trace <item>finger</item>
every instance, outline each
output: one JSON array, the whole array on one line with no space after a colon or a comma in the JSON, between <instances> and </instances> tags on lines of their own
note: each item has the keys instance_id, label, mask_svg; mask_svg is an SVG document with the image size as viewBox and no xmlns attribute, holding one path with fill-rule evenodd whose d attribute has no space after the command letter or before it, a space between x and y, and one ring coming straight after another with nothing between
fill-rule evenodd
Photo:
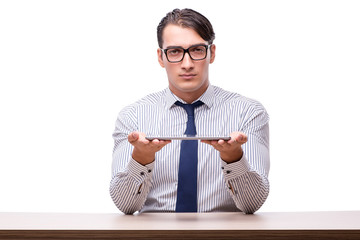
<instances>
[{"instance_id":1,"label":"finger","mask_svg":"<svg viewBox=\"0 0 360 240\"><path fill-rule=\"evenodd\" d=\"M218 140L220 141L211 141L211 144L215 149L219 150L223 148L225 143L223 140Z\"/></svg>"},{"instance_id":2,"label":"finger","mask_svg":"<svg viewBox=\"0 0 360 240\"><path fill-rule=\"evenodd\" d=\"M230 145L234 145L232 144L236 143L237 140L235 139L237 138L232 136L230 140L226 142Z\"/></svg>"},{"instance_id":3,"label":"finger","mask_svg":"<svg viewBox=\"0 0 360 240\"><path fill-rule=\"evenodd\" d=\"M172 141L167 140L169 141L166 141L160 140L154 141L157 139L155 139L147 146L154 149L157 151L158 151L164 147L166 145Z\"/></svg>"},{"instance_id":4,"label":"finger","mask_svg":"<svg viewBox=\"0 0 360 240\"><path fill-rule=\"evenodd\" d=\"M213 141L209 140L201 140L201 142L209 145L215 148Z\"/></svg>"},{"instance_id":5,"label":"finger","mask_svg":"<svg viewBox=\"0 0 360 240\"><path fill-rule=\"evenodd\" d=\"M138 140L139 138L139 133L135 132L133 132L129 134L128 136L128 140L131 144L132 143Z\"/></svg>"},{"instance_id":6,"label":"finger","mask_svg":"<svg viewBox=\"0 0 360 240\"><path fill-rule=\"evenodd\" d=\"M217 146L223 148L227 146L229 144L223 140L219 140L218 142L217 140Z\"/></svg>"},{"instance_id":7,"label":"finger","mask_svg":"<svg viewBox=\"0 0 360 240\"><path fill-rule=\"evenodd\" d=\"M242 144L246 142L247 142L247 135L243 134L245 133L241 133L237 136L236 141Z\"/></svg>"},{"instance_id":8,"label":"finger","mask_svg":"<svg viewBox=\"0 0 360 240\"><path fill-rule=\"evenodd\" d=\"M172 140L161 140L160 143L165 146L166 145L172 142L170 141Z\"/></svg>"},{"instance_id":9,"label":"finger","mask_svg":"<svg viewBox=\"0 0 360 240\"><path fill-rule=\"evenodd\" d=\"M157 145L161 142L157 139L154 139L150 142L153 144Z\"/></svg>"},{"instance_id":10,"label":"finger","mask_svg":"<svg viewBox=\"0 0 360 240\"><path fill-rule=\"evenodd\" d=\"M154 146L162 148L163 147L172 141L170 140L161 140L155 139L151 141L151 144Z\"/></svg>"},{"instance_id":11,"label":"finger","mask_svg":"<svg viewBox=\"0 0 360 240\"><path fill-rule=\"evenodd\" d=\"M232 139L227 142L232 145L235 144L239 144L237 143L244 144L246 141L247 143L247 135L241 132L234 132L230 134L231 138Z\"/></svg>"}]
</instances>

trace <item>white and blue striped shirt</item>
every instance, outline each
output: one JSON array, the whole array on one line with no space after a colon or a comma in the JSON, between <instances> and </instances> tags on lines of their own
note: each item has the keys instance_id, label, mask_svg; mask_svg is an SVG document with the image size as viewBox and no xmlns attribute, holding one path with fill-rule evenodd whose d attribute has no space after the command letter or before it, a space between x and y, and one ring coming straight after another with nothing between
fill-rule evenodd
<instances>
[{"instance_id":1,"label":"white and blue striped shirt","mask_svg":"<svg viewBox=\"0 0 360 240\"><path fill-rule=\"evenodd\" d=\"M269 192L268 174L269 170L269 117L263 106L258 102L224 90L218 87L210 85L204 94L199 99L205 104L195 109L195 122L198 135L213 136L224 136L236 131L244 132L248 137L248 142L243 145L244 154L240 161L228 164L221 160L220 153L208 144L198 142L198 208L198 212L223 211L241 211L245 213L252 213L259 209L266 199ZM185 131L187 119L187 113L183 108L174 104L179 99L168 89L149 95L135 103L126 107L119 113L115 130L113 134L114 144L112 171L112 178L110 186L110 194L115 204L123 213L130 214L138 211L142 212L159 211L170 212L175 211L180 150L180 140L174 140L156 153L154 162L144 166L132 159L133 146L127 140L128 134L134 131L143 132L147 135L160 136L183 135Z\"/></svg>"}]
</instances>

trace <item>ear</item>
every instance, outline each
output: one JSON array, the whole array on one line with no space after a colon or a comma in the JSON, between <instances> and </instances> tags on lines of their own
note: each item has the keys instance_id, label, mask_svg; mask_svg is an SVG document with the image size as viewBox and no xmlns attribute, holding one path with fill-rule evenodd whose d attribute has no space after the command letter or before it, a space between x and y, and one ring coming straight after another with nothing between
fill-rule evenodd
<instances>
[{"instance_id":1,"label":"ear","mask_svg":"<svg viewBox=\"0 0 360 240\"><path fill-rule=\"evenodd\" d=\"M163 57L163 53L161 49L159 47L157 50L158 59L158 63L159 61L160 66L164 68L165 66L164 67Z\"/></svg>"},{"instance_id":2,"label":"ear","mask_svg":"<svg viewBox=\"0 0 360 240\"><path fill-rule=\"evenodd\" d=\"M210 47L210 63L213 63L215 59L215 54L216 48L215 44L212 44Z\"/></svg>"}]
</instances>

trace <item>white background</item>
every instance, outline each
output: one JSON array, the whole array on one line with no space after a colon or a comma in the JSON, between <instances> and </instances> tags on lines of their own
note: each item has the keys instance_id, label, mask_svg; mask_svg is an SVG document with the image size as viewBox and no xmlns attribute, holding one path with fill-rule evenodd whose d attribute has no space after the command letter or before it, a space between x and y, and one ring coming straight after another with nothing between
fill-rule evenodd
<instances>
[{"instance_id":1,"label":"white background","mask_svg":"<svg viewBox=\"0 0 360 240\"><path fill-rule=\"evenodd\" d=\"M313 211L360 210L359 172L360 100L358 83L360 79L360 2L340 0L282 1L101 1L80 0L42 1L5 1L0 2L0 211L51 212L118 212L108 193L110 179L113 141L111 137L117 115L121 108L152 92L161 90L167 86L166 71L159 66L156 55L156 27L162 17L174 8L192 8L204 14L212 22L216 34L217 56L210 70L210 83L261 101L270 114L271 147L270 194L261 211Z\"/></svg>"}]
</instances>

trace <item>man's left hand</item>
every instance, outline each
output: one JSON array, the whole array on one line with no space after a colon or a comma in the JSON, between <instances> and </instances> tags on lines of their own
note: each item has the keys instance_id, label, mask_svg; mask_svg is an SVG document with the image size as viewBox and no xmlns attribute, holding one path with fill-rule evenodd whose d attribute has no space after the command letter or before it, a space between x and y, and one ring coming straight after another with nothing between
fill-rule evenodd
<instances>
[{"instance_id":1,"label":"man's left hand","mask_svg":"<svg viewBox=\"0 0 360 240\"><path fill-rule=\"evenodd\" d=\"M213 146L214 148L220 152L220 156L222 160L228 163L230 163L238 161L242 158L243 155L242 144L246 143L248 139L246 135L244 133L240 132L234 132L230 134L231 139L227 141L221 139L217 141L213 141L203 140L200 142L206 143Z\"/></svg>"}]
</instances>

